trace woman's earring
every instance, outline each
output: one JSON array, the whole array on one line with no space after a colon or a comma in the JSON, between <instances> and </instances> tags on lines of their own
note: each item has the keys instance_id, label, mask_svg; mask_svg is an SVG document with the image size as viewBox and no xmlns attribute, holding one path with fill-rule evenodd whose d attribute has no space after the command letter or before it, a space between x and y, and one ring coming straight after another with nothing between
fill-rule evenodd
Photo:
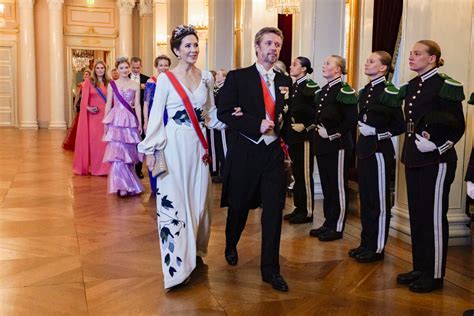
<instances>
[{"instance_id":1,"label":"woman's earring","mask_svg":"<svg viewBox=\"0 0 474 316\"><path fill-rule=\"evenodd\" d=\"M177 56L177 59L180 60L181 58L181 56Z\"/></svg>"}]
</instances>

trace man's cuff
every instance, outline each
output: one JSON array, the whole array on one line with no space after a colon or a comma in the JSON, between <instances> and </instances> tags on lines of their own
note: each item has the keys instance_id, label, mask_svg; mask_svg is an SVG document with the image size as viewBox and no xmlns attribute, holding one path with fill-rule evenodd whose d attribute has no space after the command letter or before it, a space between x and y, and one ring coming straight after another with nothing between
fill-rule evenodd
<instances>
[{"instance_id":1,"label":"man's cuff","mask_svg":"<svg viewBox=\"0 0 474 316\"><path fill-rule=\"evenodd\" d=\"M382 133L378 133L377 136L378 140L382 140L391 138L392 136L392 134L391 133L387 131L387 132Z\"/></svg>"},{"instance_id":2,"label":"man's cuff","mask_svg":"<svg viewBox=\"0 0 474 316\"><path fill-rule=\"evenodd\" d=\"M437 148L440 155L444 154L446 152L454 146L454 143L450 141L446 141L444 144L438 147Z\"/></svg>"},{"instance_id":3,"label":"man's cuff","mask_svg":"<svg viewBox=\"0 0 474 316\"><path fill-rule=\"evenodd\" d=\"M329 140L332 141L341 137L341 134L339 133L334 133L336 134L328 135Z\"/></svg>"}]
</instances>

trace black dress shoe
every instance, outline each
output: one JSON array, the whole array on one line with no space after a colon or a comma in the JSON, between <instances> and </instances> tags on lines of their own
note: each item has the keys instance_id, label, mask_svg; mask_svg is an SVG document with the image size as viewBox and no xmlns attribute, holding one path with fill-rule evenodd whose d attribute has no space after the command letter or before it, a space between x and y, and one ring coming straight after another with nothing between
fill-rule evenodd
<instances>
[{"instance_id":1,"label":"black dress shoe","mask_svg":"<svg viewBox=\"0 0 474 316\"><path fill-rule=\"evenodd\" d=\"M291 224L295 224L312 223L313 221L313 216L307 216L307 213L298 213L289 219L289 221Z\"/></svg>"},{"instance_id":2,"label":"black dress shoe","mask_svg":"<svg viewBox=\"0 0 474 316\"><path fill-rule=\"evenodd\" d=\"M354 258L356 258L358 254L359 254L365 250L365 248L361 246L359 246L356 248L350 249L348 253L349 257Z\"/></svg>"},{"instance_id":3,"label":"black dress shoe","mask_svg":"<svg viewBox=\"0 0 474 316\"><path fill-rule=\"evenodd\" d=\"M283 292L287 292L289 288L287 283L284 279L281 274L273 274L271 277L267 278L262 278L263 281L271 284L273 289Z\"/></svg>"},{"instance_id":4,"label":"black dress shoe","mask_svg":"<svg viewBox=\"0 0 474 316\"><path fill-rule=\"evenodd\" d=\"M284 220L288 221L294 216L299 213L299 212L297 208L295 208L292 212L284 215L283 218Z\"/></svg>"},{"instance_id":5,"label":"black dress shoe","mask_svg":"<svg viewBox=\"0 0 474 316\"><path fill-rule=\"evenodd\" d=\"M337 240L343 238L343 234L342 232L338 232L332 229L330 229L325 232L320 234L318 237L320 241L326 241L324 242Z\"/></svg>"},{"instance_id":6,"label":"black dress shoe","mask_svg":"<svg viewBox=\"0 0 474 316\"><path fill-rule=\"evenodd\" d=\"M420 293L426 293L431 292L437 289L441 289L443 286L443 279L435 279L430 276L422 275L424 276L422 276L416 280L410 283L409 288L410 291Z\"/></svg>"},{"instance_id":7,"label":"black dress shoe","mask_svg":"<svg viewBox=\"0 0 474 316\"><path fill-rule=\"evenodd\" d=\"M238 254L236 249L226 249L225 252L225 258L228 264L232 266L233 266L237 265L238 261Z\"/></svg>"},{"instance_id":8,"label":"black dress shoe","mask_svg":"<svg viewBox=\"0 0 474 316\"><path fill-rule=\"evenodd\" d=\"M420 278L422 275L421 271L411 271L411 272L399 274L397 277L397 283L400 284L404 285L408 285L412 282Z\"/></svg>"},{"instance_id":9,"label":"black dress shoe","mask_svg":"<svg viewBox=\"0 0 474 316\"><path fill-rule=\"evenodd\" d=\"M357 262L362 263L370 263L382 260L384 259L384 253L377 253L373 251L369 250L365 250L357 255L356 258Z\"/></svg>"},{"instance_id":10,"label":"black dress shoe","mask_svg":"<svg viewBox=\"0 0 474 316\"><path fill-rule=\"evenodd\" d=\"M309 233L310 236L313 237L319 237L319 235L320 235L328 230L328 228L324 226L322 226L316 229L311 229Z\"/></svg>"}]
</instances>

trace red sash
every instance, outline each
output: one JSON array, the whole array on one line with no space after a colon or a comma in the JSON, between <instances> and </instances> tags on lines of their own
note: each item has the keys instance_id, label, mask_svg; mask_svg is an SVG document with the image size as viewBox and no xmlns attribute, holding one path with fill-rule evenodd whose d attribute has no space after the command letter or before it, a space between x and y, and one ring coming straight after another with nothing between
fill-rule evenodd
<instances>
[{"instance_id":1,"label":"red sash","mask_svg":"<svg viewBox=\"0 0 474 316\"><path fill-rule=\"evenodd\" d=\"M275 101L272 96L267 85L261 76L261 82L263 93L265 108L265 110L270 119L274 122L275 122ZM280 138L280 145L284 153L285 157L286 160L290 160L288 148L282 138Z\"/></svg>"},{"instance_id":2,"label":"red sash","mask_svg":"<svg viewBox=\"0 0 474 316\"><path fill-rule=\"evenodd\" d=\"M152 76L151 78L156 84L157 80L157 77L156 76Z\"/></svg>"},{"instance_id":3,"label":"red sash","mask_svg":"<svg viewBox=\"0 0 474 316\"><path fill-rule=\"evenodd\" d=\"M199 124L198 119L190 101L188 96L184 90L182 86L174 75L170 70L165 73L171 82L176 91L181 98L184 104L187 114L191 121L197 135L202 145L206 152L202 159L205 165L211 163L211 158L208 152L208 144Z\"/></svg>"}]
</instances>

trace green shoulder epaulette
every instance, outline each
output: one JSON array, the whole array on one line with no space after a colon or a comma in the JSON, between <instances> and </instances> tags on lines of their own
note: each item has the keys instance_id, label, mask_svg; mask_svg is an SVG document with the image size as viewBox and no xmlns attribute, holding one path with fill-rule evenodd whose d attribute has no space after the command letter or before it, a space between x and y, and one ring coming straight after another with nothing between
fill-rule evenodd
<instances>
[{"instance_id":1,"label":"green shoulder epaulette","mask_svg":"<svg viewBox=\"0 0 474 316\"><path fill-rule=\"evenodd\" d=\"M400 86L398 96L399 100L403 100L406 96L408 83L405 83Z\"/></svg>"},{"instance_id":2,"label":"green shoulder epaulette","mask_svg":"<svg viewBox=\"0 0 474 316\"><path fill-rule=\"evenodd\" d=\"M440 97L449 101L459 102L464 101L465 97L463 89L463 84L460 82L455 80L447 75L443 73L438 73L439 76L444 79L444 84L443 84L439 93Z\"/></svg>"},{"instance_id":3,"label":"green shoulder epaulette","mask_svg":"<svg viewBox=\"0 0 474 316\"><path fill-rule=\"evenodd\" d=\"M382 104L387 106L396 108L401 106L402 101L399 97L398 95L400 90L395 87L390 81L385 81L385 86L384 93L382 93L380 100Z\"/></svg>"},{"instance_id":4,"label":"green shoulder epaulette","mask_svg":"<svg viewBox=\"0 0 474 316\"><path fill-rule=\"evenodd\" d=\"M308 96L313 96L321 90L321 89L317 83L310 79L308 79L306 83L306 85L303 90L303 95Z\"/></svg>"},{"instance_id":5,"label":"green shoulder epaulette","mask_svg":"<svg viewBox=\"0 0 474 316\"><path fill-rule=\"evenodd\" d=\"M340 91L336 97L336 101L347 105L353 105L357 104L358 100L358 95L357 95L355 90L347 83L343 83L343 87L340 90Z\"/></svg>"},{"instance_id":6,"label":"green shoulder epaulette","mask_svg":"<svg viewBox=\"0 0 474 316\"><path fill-rule=\"evenodd\" d=\"M471 93L470 98L468 102L468 104L474 105L474 93Z\"/></svg>"}]
</instances>

